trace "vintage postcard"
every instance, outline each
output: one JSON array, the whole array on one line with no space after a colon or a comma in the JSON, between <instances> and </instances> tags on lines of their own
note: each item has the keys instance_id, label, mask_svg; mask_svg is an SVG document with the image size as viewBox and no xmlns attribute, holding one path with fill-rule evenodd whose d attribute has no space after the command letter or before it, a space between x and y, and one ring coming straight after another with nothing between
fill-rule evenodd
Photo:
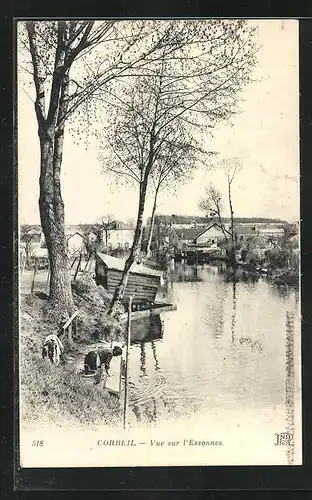
<instances>
[{"instance_id":1,"label":"vintage postcard","mask_svg":"<svg viewBox=\"0 0 312 500\"><path fill-rule=\"evenodd\" d=\"M298 22L294 20L252 20L230 19L186 20L27 20L16 20L16 56L19 229L19 429L20 464L23 468L198 465L300 465L302 461L299 165L299 93Z\"/></svg>"}]
</instances>

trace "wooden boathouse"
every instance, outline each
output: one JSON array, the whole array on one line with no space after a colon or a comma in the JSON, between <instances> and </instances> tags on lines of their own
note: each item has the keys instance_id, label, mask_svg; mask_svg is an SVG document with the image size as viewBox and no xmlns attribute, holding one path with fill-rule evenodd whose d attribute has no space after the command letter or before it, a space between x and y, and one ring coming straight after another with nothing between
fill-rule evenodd
<instances>
[{"instance_id":1,"label":"wooden boathouse","mask_svg":"<svg viewBox=\"0 0 312 500\"><path fill-rule=\"evenodd\" d=\"M127 285L123 299L123 303L129 303L129 296L133 296L133 303L137 304L141 303L152 304L155 302L156 295L163 280L163 273L159 271L140 264L133 264L130 271ZM113 257L106 254L97 252L95 266L95 278L97 285L102 285L109 293L114 294L115 289L120 283L124 269L125 264L125 260Z\"/></svg>"}]
</instances>

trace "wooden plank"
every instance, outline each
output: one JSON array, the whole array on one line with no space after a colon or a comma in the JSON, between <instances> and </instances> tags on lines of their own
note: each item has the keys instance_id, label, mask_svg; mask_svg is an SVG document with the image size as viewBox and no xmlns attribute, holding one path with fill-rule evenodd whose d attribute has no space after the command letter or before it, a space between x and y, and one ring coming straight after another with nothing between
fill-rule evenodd
<instances>
[{"instance_id":1,"label":"wooden plank","mask_svg":"<svg viewBox=\"0 0 312 500\"><path fill-rule=\"evenodd\" d=\"M136 300L139 297L147 298L147 297L151 298L156 296L157 294L157 290L144 290L132 289L126 288L125 290L125 294L130 295L134 295ZM109 287L106 289L110 292L108 293L114 293L115 291L115 287Z\"/></svg>"},{"instance_id":2,"label":"wooden plank","mask_svg":"<svg viewBox=\"0 0 312 500\"><path fill-rule=\"evenodd\" d=\"M152 315L157 315L163 312L175 311L177 310L177 306L173 304L168 304L161 307L152 307L154 308L138 311L133 311L131 315L132 319L138 319L144 317L146 317ZM121 321L126 321L127 319L127 313L124 313L121 317Z\"/></svg>"},{"instance_id":3,"label":"wooden plank","mask_svg":"<svg viewBox=\"0 0 312 500\"><path fill-rule=\"evenodd\" d=\"M151 294L153 295L157 293L158 289L158 287L151 288L151 287L130 286L128 286L127 284L126 289L126 290L129 294L129 292L139 294L139 293L144 294ZM115 289L118 285L113 284L109 282L107 286L107 289L115 290Z\"/></svg>"},{"instance_id":4,"label":"wooden plank","mask_svg":"<svg viewBox=\"0 0 312 500\"><path fill-rule=\"evenodd\" d=\"M158 288L137 287L135 287L127 286L126 289L127 293L136 294L136 295L140 294L147 295L154 295L157 293L158 289ZM113 290L115 290L116 286L109 283L108 288L110 288Z\"/></svg>"},{"instance_id":5,"label":"wooden plank","mask_svg":"<svg viewBox=\"0 0 312 500\"><path fill-rule=\"evenodd\" d=\"M159 285L157 284L161 281L159 276L143 275L132 274L130 270L130 276L129 274L128 282L132 283L141 284L146 284L144 283ZM115 281L120 281L122 277L122 273L118 271L110 270L108 270L107 274L109 279Z\"/></svg>"},{"instance_id":6,"label":"wooden plank","mask_svg":"<svg viewBox=\"0 0 312 500\"><path fill-rule=\"evenodd\" d=\"M157 276L151 275L146 275L132 274L130 270L130 274L129 278L130 280L134 280L138 282L159 282L160 280L160 276L156 275Z\"/></svg>"},{"instance_id":7,"label":"wooden plank","mask_svg":"<svg viewBox=\"0 0 312 500\"><path fill-rule=\"evenodd\" d=\"M153 281L154 280L158 281L159 279L160 281L160 277L159 275L149 274L144 274L132 273L130 269L130 277L135 279L138 280L144 280L148 279ZM113 269L106 269L107 274L108 274L117 278L121 278L121 277L123 273L124 272Z\"/></svg>"},{"instance_id":8,"label":"wooden plank","mask_svg":"<svg viewBox=\"0 0 312 500\"><path fill-rule=\"evenodd\" d=\"M136 288L148 289L152 289L154 290L159 288L159 283L150 283L146 282L144 283L140 283L133 281L128 281L127 286L127 287L135 289ZM119 285L120 284L120 280L114 280L110 278L108 278L108 283L115 287Z\"/></svg>"},{"instance_id":9,"label":"wooden plank","mask_svg":"<svg viewBox=\"0 0 312 500\"><path fill-rule=\"evenodd\" d=\"M64 329L62 330L66 330L76 316L77 316L79 312L78 310L74 313L73 314L64 325L62 328Z\"/></svg>"},{"instance_id":10,"label":"wooden plank","mask_svg":"<svg viewBox=\"0 0 312 500\"><path fill-rule=\"evenodd\" d=\"M157 286L146 286L127 284L125 293L129 295L135 295L135 298L139 297L139 296L144 298L147 297L151 298L155 297L158 291L159 287ZM106 283L103 278L100 278L98 282L100 284L110 293L114 294L115 288L119 285L120 281L114 281L110 280Z\"/></svg>"},{"instance_id":11,"label":"wooden plank","mask_svg":"<svg viewBox=\"0 0 312 500\"><path fill-rule=\"evenodd\" d=\"M159 286L160 280L159 278L153 279L155 278L146 277L142 276L138 280L136 275L130 275L128 279L128 283L132 285L151 286L155 286L155 287ZM121 280L121 272L119 277L111 273L108 273L108 279L113 282L119 284Z\"/></svg>"},{"instance_id":12,"label":"wooden plank","mask_svg":"<svg viewBox=\"0 0 312 500\"><path fill-rule=\"evenodd\" d=\"M147 301L145 302L154 302L154 300L156 297L156 295L136 295L134 299L134 301L135 303ZM122 300L123 302L128 300L131 295L130 293L125 293Z\"/></svg>"},{"instance_id":13,"label":"wooden plank","mask_svg":"<svg viewBox=\"0 0 312 500\"><path fill-rule=\"evenodd\" d=\"M149 297L155 297L157 293L157 289L151 290L145 290L134 288L126 288L125 292L131 295L131 294L135 296L135 298L140 297L138 296Z\"/></svg>"}]
</instances>

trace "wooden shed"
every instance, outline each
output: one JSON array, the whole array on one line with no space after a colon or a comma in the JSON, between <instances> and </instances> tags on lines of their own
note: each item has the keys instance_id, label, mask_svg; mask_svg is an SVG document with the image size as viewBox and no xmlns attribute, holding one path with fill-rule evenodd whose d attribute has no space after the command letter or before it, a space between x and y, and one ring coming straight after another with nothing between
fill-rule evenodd
<instances>
[{"instance_id":1,"label":"wooden shed","mask_svg":"<svg viewBox=\"0 0 312 500\"><path fill-rule=\"evenodd\" d=\"M150 268L141 264L133 264L131 268L125 293L122 302L127 303L131 294L133 297L133 303L154 303L157 292L159 287L162 283L162 272ZM106 288L109 293L114 294L116 288L120 283L125 265L125 260L116 258L102 253L96 253L95 274L96 283Z\"/></svg>"}]
</instances>

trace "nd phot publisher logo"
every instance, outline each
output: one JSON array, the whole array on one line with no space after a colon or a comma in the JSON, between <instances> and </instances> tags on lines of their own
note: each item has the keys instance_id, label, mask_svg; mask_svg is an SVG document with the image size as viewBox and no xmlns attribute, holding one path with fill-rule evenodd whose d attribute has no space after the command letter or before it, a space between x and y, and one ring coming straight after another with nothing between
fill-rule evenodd
<instances>
[{"instance_id":1,"label":"nd phot publisher logo","mask_svg":"<svg viewBox=\"0 0 312 500\"><path fill-rule=\"evenodd\" d=\"M275 433L275 441L274 445L277 446L286 446L290 444L292 444L293 438L293 434L287 432L283 432L281 433Z\"/></svg>"}]
</instances>

